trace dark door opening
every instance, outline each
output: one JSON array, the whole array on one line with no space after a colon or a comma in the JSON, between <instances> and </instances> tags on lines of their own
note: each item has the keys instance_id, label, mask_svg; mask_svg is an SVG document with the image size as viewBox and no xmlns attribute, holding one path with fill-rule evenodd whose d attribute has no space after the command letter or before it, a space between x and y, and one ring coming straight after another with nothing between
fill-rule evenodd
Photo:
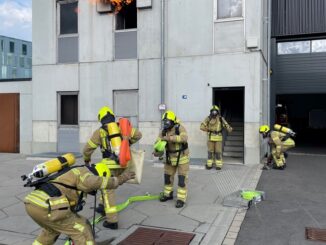
<instances>
[{"instance_id":1,"label":"dark door opening","mask_svg":"<svg viewBox=\"0 0 326 245\"><path fill-rule=\"evenodd\" d=\"M0 152L13 153L19 153L20 149L19 146L20 142L19 140L20 136L19 131L20 126L19 121L20 123L19 109L20 105L19 104L19 94L0 94L0 133L1 137L0 146Z\"/></svg>"},{"instance_id":2,"label":"dark door opening","mask_svg":"<svg viewBox=\"0 0 326 245\"><path fill-rule=\"evenodd\" d=\"M213 104L218 105L221 111L221 114L227 121L231 126L234 130L228 135L224 129L223 133L223 157L225 162L234 163L239 161L243 164L244 152L244 87L230 87L226 88L213 88Z\"/></svg>"},{"instance_id":3,"label":"dark door opening","mask_svg":"<svg viewBox=\"0 0 326 245\"><path fill-rule=\"evenodd\" d=\"M231 121L236 122L244 122L244 88L242 87L230 87L228 88L214 88L213 95L213 104L217 105L220 107L221 113L225 118Z\"/></svg>"},{"instance_id":4,"label":"dark door opening","mask_svg":"<svg viewBox=\"0 0 326 245\"><path fill-rule=\"evenodd\" d=\"M326 94L290 94L286 95L277 95L276 100L276 104L281 104L286 106L287 112L288 122L288 126L295 131L297 135L295 139L296 143L296 148L293 149L293 151L305 152L313 153L326 152L326 102L325 98Z\"/></svg>"}]
</instances>

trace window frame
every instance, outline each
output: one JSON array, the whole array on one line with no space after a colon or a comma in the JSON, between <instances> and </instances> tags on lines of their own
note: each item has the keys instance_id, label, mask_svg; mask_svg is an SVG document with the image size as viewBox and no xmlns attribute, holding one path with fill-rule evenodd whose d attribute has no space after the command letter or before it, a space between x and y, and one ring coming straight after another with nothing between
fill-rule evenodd
<instances>
[{"instance_id":1,"label":"window frame","mask_svg":"<svg viewBox=\"0 0 326 245\"><path fill-rule=\"evenodd\" d=\"M14 54L15 54L15 42L13 41L9 41L9 52L7 53ZM11 44L13 44L13 52L11 52Z\"/></svg>"},{"instance_id":2,"label":"window frame","mask_svg":"<svg viewBox=\"0 0 326 245\"><path fill-rule=\"evenodd\" d=\"M138 29L138 23L139 25L138 18L138 10L136 0L134 1L136 5L135 7L136 11L136 15L137 21L136 28L131 28L125 29L127 28L121 29L117 29L117 24L118 20L116 19L118 19L118 15L117 13L114 17L114 32L119 32L134 31Z\"/></svg>"},{"instance_id":3,"label":"window frame","mask_svg":"<svg viewBox=\"0 0 326 245\"><path fill-rule=\"evenodd\" d=\"M214 22L215 22L219 23L224 22L241 21L245 19L245 12L246 0L241 0L242 2L242 16L240 17L235 17L219 18L218 15L218 1L220 0L213 0L214 2L213 1L214 9L213 7L214 11L213 18L214 16Z\"/></svg>"},{"instance_id":4,"label":"window frame","mask_svg":"<svg viewBox=\"0 0 326 245\"><path fill-rule=\"evenodd\" d=\"M22 50L21 55L26 56L27 56L28 52L28 45L26 43L22 43ZM26 47L26 51L24 54L24 47Z\"/></svg>"},{"instance_id":5,"label":"window frame","mask_svg":"<svg viewBox=\"0 0 326 245\"><path fill-rule=\"evenodd\" d=\"M57 91L57 126L61 128L79 128L80 122L80 100L79 91L68 91L70 92L64 91ZM77 124L62 124L61 121L61 112L62 108L61 105L62 99L61 101L62 96L68 96L71 95L76 95L77 97Z\"/></svg>"},{"instance_id":6,"label":"window frame","mask_svg":"<svg viewBox=\"0 0 326 245\"><path fill-rule=\"evenodd\" d=\"M77 32L75 33L65 34L61 34L61 18L60 20L61 14L61 5L73 3L77 2L77 6L79 6L79 1L77 0L64 0L62 1L58 1L57 4L56 12L57 22L56 20L57 26L57 36L58 38L69 37L78 37L79 35L79 22L78 13L77 16Z\"/></svg>"}]
</instances>

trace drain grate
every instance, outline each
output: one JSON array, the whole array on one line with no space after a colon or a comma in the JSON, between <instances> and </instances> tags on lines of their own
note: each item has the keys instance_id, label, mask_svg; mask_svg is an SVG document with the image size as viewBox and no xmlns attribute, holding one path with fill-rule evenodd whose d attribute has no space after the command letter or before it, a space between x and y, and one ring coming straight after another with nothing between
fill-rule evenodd
<instances>
[{"instance_id":1,"label":"drain grate","mask_svg":"<svg viewBox=\"0 0 326 245\"><path fill-rule=\"evenodd\" d=\"M326 229L320 229L316 228L306 227L305 229L306 239L309 240L321 241L326 242Z\"/></svg>"},{"instance_id":2,"label":"drain grate","mask_svg":"<svg viewBox=\"0 0 326 245\"><path fill-rule=\"evenodd\" d=\"M140 227L125 239L119 243L117 244L120 245L169 245L173 244L182 245L189 245L193 238L194 238L195 234L191 233L180 232L163 230L161 229L156 229L146 228Z\"/></svg>"}]
</instances>

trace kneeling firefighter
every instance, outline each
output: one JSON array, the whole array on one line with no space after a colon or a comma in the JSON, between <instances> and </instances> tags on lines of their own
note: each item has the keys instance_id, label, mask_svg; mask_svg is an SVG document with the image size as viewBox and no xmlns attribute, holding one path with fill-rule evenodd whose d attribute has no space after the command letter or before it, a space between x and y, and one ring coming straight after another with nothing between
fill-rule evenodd
<instances>
[{"instance_id":1,"label":"kneeling firefighter","mask_svg":"<svg viewBox=\"0 0 326 245\"><path fill-rule=\"evenodd\" d=\"M165 150L166 156L164 168L164 191L160 197L160 201L163 202L173 199L173 188L174 176L177 170L178 172L178 183L176 208L180 208L184 206L187 196L187 187L189 167L189 153L187 141L188 137L185 128L181 125L174 112L170 111L166 111L163 115L162 119L163 121L163 129L159 135L155 145L153 154L157 157L163 156Z\"/></svg>"},{"instance_id":2,"label":"kneeling firefighter","mask_svg":"<svg viewBox=\"0 0 326 245\"><path fill-rule=\"evenodd\" d=\"M286 166L286 161L285 152L296 145L295 144L294 140L290 137L293 137L297 134L290 129L280 125L276 124L274 126L274 131L270 129L271 128L267 125L262 125L259 130L260 134L262 134L263 138L268 138L268 143L270 147L271 154L272 155L268 157L268 163L270 163L273 159L274 163L273 167L279 169L284 169Z\"/></svg>"},{"instance_id":3,"label":"kneeling firefighter","mask_svg":"<svg viewBox=\"0 0 326 245\"><path fill-rule=\"evenodd\" d=\"M88 166L83 166L69 167L75 163L74 155L70 154L65 155L49 161L35 168L32 174L28 176L22 176L24 180L29 179L25 186L32 187L36 189L26 196L24 201L26 210L29 216L44 229L34 242L33 245L47 245L54 244L61 233L66 235L73 240L74 244L79 245L89 244L90 245L95 244L95 242L91 227L87 219L76 213L82 209L83 203L83 197L84 193L91 193L97 190L112 189L116 188L128 180L134 178L134 173L130 172L126 172L117 177L110 177L110 171L106 164L99 164ZM42 178L36 181L32 181L33 176ZM52 173L57 170L59 172Z\"/></svg>"},{"instance_id":4,"label":"kneeling firefighter","mask_svg":"<svg viewBox=\"0 0 326 245\"><path fill-rule=\"evenodd\" d=\"M91 160L91 156L96 149L100 147L102 154L102 159L101 163L105 163L111 171L111 176L118 176L124 171L127 166L122 166L119 162L119 158L121 142L122 137L118 123L115 122L115 116L111 108L104 106L99 110L98 115L98 120L101 124L101 127L95 131L90 139L85 146L83 150L83 155L85 164L88 165ZM102 201L105 205L101 204L96 208L96 211L106 216L106 220L103 224L104 227L112 229L118 229L118 213L109 213L108 211L109 207L112 207L116 205L115 191L112 189L107 191L103 191L102 196ZM142 136L140 131L135 128L131 129L130 137L128 137L129 143L133 144L140 140Z\"/></svg>"}]
</instances>

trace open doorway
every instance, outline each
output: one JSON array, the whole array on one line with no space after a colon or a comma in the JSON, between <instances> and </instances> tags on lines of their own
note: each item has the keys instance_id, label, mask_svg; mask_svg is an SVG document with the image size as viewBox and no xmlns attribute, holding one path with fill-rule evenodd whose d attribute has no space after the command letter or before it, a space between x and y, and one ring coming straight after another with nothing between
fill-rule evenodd
<instances>
[{"instance_id":1,"label":"open doorway","mask_svg":"<svg viewBox=\"0 0 326 245\"><path fill-rule=\"evenodd\" d=\"M243 163L244 153L244 91L245 91L244 87L225 87L221 88L213 88L213 104L218 105L221 111L221 114L227 121L233 129L232 133L228 134L225 132L223 132L223 155L225 162L235 163L235 160L238 164L238 162Z\"/></svg>"},{"instance_id":2,"label":"open doorway","mask_svg":"<svg viewBox=\"0 0 326 245\"><path fill-rule=\"evenodd\" d=\"M297 135L295 139L296 143L296 147L292 151L296 152L311 153L326 153L326 102L325 98L326 94L287 94L285 95L277 95L276 100L276 104L284 106L286 109L286 114L288 126L295 131ZM277 122L277 116L276 119Z\"/></svg>"}]
</instances>

